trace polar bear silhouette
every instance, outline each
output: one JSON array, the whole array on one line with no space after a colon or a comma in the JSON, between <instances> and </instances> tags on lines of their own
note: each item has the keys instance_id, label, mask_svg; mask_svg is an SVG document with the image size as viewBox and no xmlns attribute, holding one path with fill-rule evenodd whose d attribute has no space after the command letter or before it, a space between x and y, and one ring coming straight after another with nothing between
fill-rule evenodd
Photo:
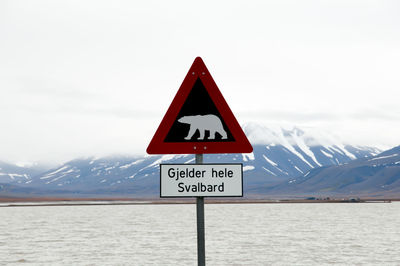
<instances>
[{"instance_id":1,"label":"polar bear silhouette","mask_svg":"<svg viewBox=\"0 0 400 266\"><path fill-rule=\"evenodd\" d=\"M203 140L205 136L205 131L210 131L209 140L215 139L216 132L222 136L222 139L227 139L227 134L224 129L220 119L215 115L210 114L206 115L183 116L177 121L184 124L189 124L190 128L188 134L184 139L189 141L193 137L198 129L200 134L198 140Z\"/></svg>"}]
</instances>

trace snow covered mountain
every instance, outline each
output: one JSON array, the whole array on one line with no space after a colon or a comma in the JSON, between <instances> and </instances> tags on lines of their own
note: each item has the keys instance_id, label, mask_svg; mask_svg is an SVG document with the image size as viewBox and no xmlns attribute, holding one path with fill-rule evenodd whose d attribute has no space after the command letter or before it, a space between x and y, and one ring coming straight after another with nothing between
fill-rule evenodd
<instances>
[{"instance_id":1,"label":"snow covered mountain","mask_svg":"<svg viewBox=\"0 0 400 266\"><path fill-rule=\"evenodd\" d=\"M45 170L44 168L36 164L22 165L16 165L8 163L2 162L0 162L0 183L24 183L29 180L34 176L39 174Z\"/></svg>"},{"instance_id":2,"label":"snow covered mountain","mask_svg":"<svg viewBox=\"0 0 400 266\"><path fill-rule=\"evenodd\" d=\"M255 169L260 168L264 169L269 175L286 178L301 175L313 168L329 165L337 165L345 163L358 158L368 157L377 154L381 151L377 148L346 145L327 133L314 130L306 131L299 128L295 127L290 130L279 127L274 129L256 124L247 124L244 129L254 148L254 153L258 158L255 163Z\"/></svg>"},{"instance_id":3,"label":"snow covered mountain","mask_svg":"<svg viewBox=\"0 0 400 266\"><path fill-rule=\"evenodd\" d=\"M340 194L353 195L387 196L400 195L400 146L399 146L374 156L355 160L344 164L321 167L317 169L313 169L301 176L291 179L280 185L273 187L265 188L258 188L258 192L269 193L274 193L290 195L302 194L325 195L331 195Z\"/></svg>"},{"instance_id":4,"label":"snow covered mountain","mask_svg":"<svg viewBox=\"0 0 400 266\"><path fill-rule=\"evenodd\" d=\"M313 169L323 166L343 164L359 158L371 157L379 153L379 149L368 147L358 147L344 144L328 134L297 128L285 129L278 127L272 128L253 123L245 125L244 130L254 148L253 154L212 154L204 156L204 163L227 163L232 162L243 163L244 168L244 186L245 192L264 185L271 185L303 175ZM165 155L163 156L121 157L91 158L77 159L35 176L26 178L20 185L26 188L44 189L66 193L100 194L115 195L159 195L159 163L194 163L194 155ZM12 180L10 183L15 184Z\"/></svg>"}]
</instances>

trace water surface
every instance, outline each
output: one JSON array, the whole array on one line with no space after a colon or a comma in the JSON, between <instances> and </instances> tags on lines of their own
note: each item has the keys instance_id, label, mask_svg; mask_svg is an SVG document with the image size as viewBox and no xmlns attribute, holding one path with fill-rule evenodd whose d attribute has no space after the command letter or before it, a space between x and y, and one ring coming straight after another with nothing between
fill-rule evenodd
<instances>
[{"instance_id":1,"label":"water surface","mask_svg":"<svg viewBox=\"0 0 400 266\"><path fill-rule=\"evenodd\" d=\"M317 203L309 204L206 204L205 209L206 243L206 265L400 265L400 203L374 203L360 204ZM196 234L196 205L125 205L123 206L66 206L14 207L0 208L0 265L197 265Z\"/></svg>"}]
</instances>

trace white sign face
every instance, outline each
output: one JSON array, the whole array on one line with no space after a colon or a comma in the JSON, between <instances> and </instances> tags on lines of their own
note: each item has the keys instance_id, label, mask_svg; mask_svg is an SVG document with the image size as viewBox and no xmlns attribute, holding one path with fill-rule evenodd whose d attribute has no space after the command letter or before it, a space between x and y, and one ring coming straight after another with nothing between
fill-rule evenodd
<instances>
[{"instance_id":1,"label":"white sign face","mask_svg":"<svg viewBox=\"0 0 400 266\"><path fill-rule=\"evenodd\" d=\"M243 197L243 177L242 164L160 164L160 197Z\"/></svg>"}]
</instances>

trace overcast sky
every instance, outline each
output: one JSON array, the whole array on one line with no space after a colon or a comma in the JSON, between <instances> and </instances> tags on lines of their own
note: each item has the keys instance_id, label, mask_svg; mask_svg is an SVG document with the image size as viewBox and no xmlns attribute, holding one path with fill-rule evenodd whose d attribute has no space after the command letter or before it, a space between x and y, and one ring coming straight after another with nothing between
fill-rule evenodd
<instances>
[{"instance_id":1,"label":"overcast sky","mask_svg":"<svg viewBox=\"0 0 400 266\"><path fill-rule=\"evenodd\" d=\"M328 130L350 143L374 146L395 146L400 144L400 1L368 0L294 1L128 1L60 1L2 0L0 7L0 159L11 162L36 161L62 162L80 156L116 154L144 154L147 146L187 72L196 56L201 56L239 122L284 123Z\"/></svg>"}]
</instances>

